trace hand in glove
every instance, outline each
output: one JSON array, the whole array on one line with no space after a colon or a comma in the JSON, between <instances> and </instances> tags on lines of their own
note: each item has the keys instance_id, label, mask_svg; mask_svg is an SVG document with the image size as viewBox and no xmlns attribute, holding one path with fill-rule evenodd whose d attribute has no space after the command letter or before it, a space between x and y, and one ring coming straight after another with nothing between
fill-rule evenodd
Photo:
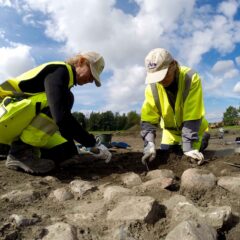
<instances>
[{"instance_id":1,"label":"hand in glove","mask_svg":"<svg viewBox=\"0 0 240 240\"><path fill-rule=\"evenodd\" d=\"M144 148L143 154L144 154L142 158L142 163L145 164L147 160L151 162L151 161L155 159L156 155L156 148L154 143L152 142L148 142L148 143Z\"/></svg>"},{"instance_id":2,"label":"hand in glove","mask_svg":"<svg viewBox=\"0 0 240 240\"><path fill-rule=\"evenodd\" d=\"M103 144L99 144L101 145L98 145L93 148L91 149L93 150L90 150L93 156L98 159L102 159L105 160L106 163L109 163L111 160L112 155L110 151L109 151L107 147L106 148Z\"/></svg>"},{"instance_id":3,"label":"hand in glove","mask_svg":"<svg viewBox=\"0 0 240 240\"><path fill-rule=\"evenodd\" d=\"M197 164L200 165L204 162L204 157L202 153L197 150L191 150L187 152L184 152L185 155L189 157L198 161Z\"/></svg>"}]
</instances>

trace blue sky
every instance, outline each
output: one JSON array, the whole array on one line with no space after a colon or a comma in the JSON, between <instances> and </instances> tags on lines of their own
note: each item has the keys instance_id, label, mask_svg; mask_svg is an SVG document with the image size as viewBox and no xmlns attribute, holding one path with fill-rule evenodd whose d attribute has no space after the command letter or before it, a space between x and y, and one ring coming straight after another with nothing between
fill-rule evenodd
<instances>
[{"instance_id":1,"label":"blue sky","mask_svg":"<svg viewBox=\"0 0 240 240\"><path fill-rule=\"evenodd\" d=\"M86 113L93 111L104 111L109 110L122 113L134 110L139 112L144 98L145 79L144 58L151 49L159 47L168 49L179 63L193 68L198 71L202 79L206 112L206 117L210 122L221 121L223 114L228 106L240 107L240 0L167 0L67 0L0 0L0 83L8 78L16 76L29 69L46 61L63 60L79 52L96 51L102 54L105 58L106 66L102 75L103 83L101 88L97 88L92 84L74 88L75 99L74 110Z\"/></svg>"}]
</instances>

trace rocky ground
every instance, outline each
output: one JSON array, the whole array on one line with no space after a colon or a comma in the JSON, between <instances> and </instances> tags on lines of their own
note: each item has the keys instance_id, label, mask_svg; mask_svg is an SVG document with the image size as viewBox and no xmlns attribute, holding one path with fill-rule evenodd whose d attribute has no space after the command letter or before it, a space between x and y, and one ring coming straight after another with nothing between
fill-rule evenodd
<instances>
[{"instance_id":1,"label":"rocky ground","mask_svg":"<svg viewBox=\"0 0 240 240\"><path fill-rule=\"evenodd\" d=\"M114 158L109 164L86 157L76 165L60 167L47 176L35 176L6 169L4 165L4 160L0 160L0 239L11 240L15 239L72 240L109 240L162 240L204 240L219 239L236 240L240 239L240 169L226 163L240 163L240 155L234 151L238 146L234 141L236 137L236 133L225 135L223 140L213 136L210 141L209 147L205 154L206 161L204 165L200 166L177 153L167 153L159 150L156 161L149 165L149 171L141 162L142 141L137 133L121 134L114 134L112 141L122 141L131 145L131 149L111 149Z\"/></svg>"}]
</instances>

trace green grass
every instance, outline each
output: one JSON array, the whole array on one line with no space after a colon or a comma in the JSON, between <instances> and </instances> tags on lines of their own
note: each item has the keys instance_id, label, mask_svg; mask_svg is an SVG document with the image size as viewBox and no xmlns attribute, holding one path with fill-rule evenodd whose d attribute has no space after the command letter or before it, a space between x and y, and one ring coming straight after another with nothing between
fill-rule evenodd
<instances>
[{"instance_id":1,"label":"green grass","mask_svg":"<svg viewBox=\"0 0 240 240\"><path fill-rule=\"evenodd\" d=\"M228 130L226 129L236 130L240 130L240 125L235 125L233 126L224 126L224 129Z\"/></svg>"}]
</instances>

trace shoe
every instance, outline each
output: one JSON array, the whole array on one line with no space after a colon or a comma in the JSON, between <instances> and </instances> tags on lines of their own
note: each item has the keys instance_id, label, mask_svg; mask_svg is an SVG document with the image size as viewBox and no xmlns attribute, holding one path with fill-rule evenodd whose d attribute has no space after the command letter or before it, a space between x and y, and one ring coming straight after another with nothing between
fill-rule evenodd
<instances>
[{"instance_id":1,"label":"shoe","mask_svg":"<svg viewBox=\"0 0 240 240\"><path fill-rule=\"evenodd\" d=\"M7 157L10 147L8 145L0 143L0 160L5 160Z\"/></svg>"},{"instance_id":2,"label":"shoe","mask_svg":"<svg viewBox=\"0 0 240 240\"><path fill-rule=\"evenodd\" d=\"M55 166L54 161L53 161L49 159L42 159L36 156L26 154L24 157L18 158L10 154L9 154L6 161L5 166L10 169L15 170L19 170L19 169L31 174L43 174L49 172L55 168Z\"/></svg>"}]
</instances>

